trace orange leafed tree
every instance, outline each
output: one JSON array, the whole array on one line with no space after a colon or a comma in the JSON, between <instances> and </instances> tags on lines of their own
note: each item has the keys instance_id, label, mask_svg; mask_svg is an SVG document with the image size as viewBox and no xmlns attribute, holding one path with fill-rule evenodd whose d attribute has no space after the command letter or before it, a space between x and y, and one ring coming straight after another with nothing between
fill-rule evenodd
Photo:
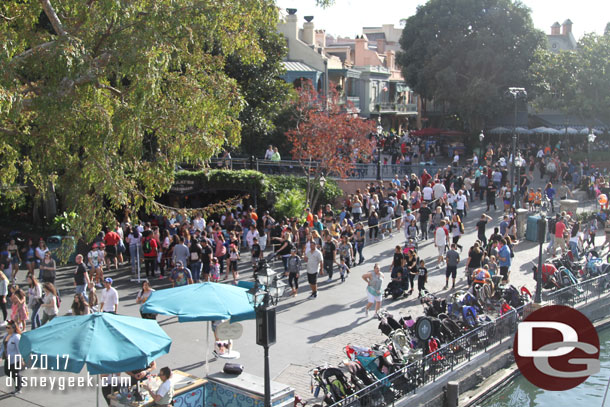
<instances>
[{"instance_id":1,"label":"orange leafed tree","mask_svg":"<svg viewBox=\"0 0 610 407\"><path fill-rule=\"evenodd\" d=\"M339 94L334 85L330 86L328 98L318 93L309 81L304 81L302 87L298 89L298 98L295 102L295 107L297 122L296 127L288 131L286 135L292 146L291 152L293 160L298 161L308 178L307 199L313 209L321 190L312 188L309 185L318 185L321 177L331 175L345 178L353 171L357 162L369 162L374 143L367 136L374 131L376 123L372 120L363 119L354 114L354 107L350 102L341 103Z\"/></svg>"}]
</instances>

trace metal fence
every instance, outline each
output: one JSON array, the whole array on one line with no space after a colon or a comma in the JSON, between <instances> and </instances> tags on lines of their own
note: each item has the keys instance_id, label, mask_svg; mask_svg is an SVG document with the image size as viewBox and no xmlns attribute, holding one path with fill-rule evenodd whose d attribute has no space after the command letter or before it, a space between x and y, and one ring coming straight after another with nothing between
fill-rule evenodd
<instances>
[{"instance_id":1,"label":"metal fence","mask_svg":"<svg viewBox=\"0 0 610 407\"><path fill-rule=\"evenodd\" d=\"M575 308L578 304L582 305L599 298L605 293L610 292L610 273L607 273L584 281L577 284L543 294L542 298L546 303L554 305L565 305Z\"/></svg>"},{"instance_id":2,"label":"metal fence","mask_svg":"<svg viewBox=\"0 0 610 407\"><path fill-rule=\"evenodd\" d=\"M452 371L461 363L470 361L472 357L486 351L491 347L507 340L515 332L524 307L520 307L484 325L480 326L434 352L427 355L421 359L399 369L380 380L332 405L334 407L341 407L352 406L365 407L370 406L374 407L391 404L411 393L415 394L418 388L433 382L442 375Z\"/></svg>"},{"instance_id":3,"label":"metal fence","mask_svg":"<svg viewBox=\"0 0 610 407\"><path fill-rule=\"evenodd\" d=\"M240 158L225 159L219 158L214 158L209 160L209 165L213 168L223 168L235 170L249 169L253 169L266 174L305 176L307 166L314 170L318 167L319 163L315 161L309 162L304 170L301 161L284 160L277 162L267 160ZM380 164L379 172L381 179L387 180L392 178L396 175L402 176L414 173L420 176L424 169L429 173L433 175L439 170L444 170L448 166L430 162L421 163L402 164ZM371 163L358 163L354 164L354 168L348 175L348 179L359 179L368 180L377 178L378 168L377 163L373 162ZM462 175L466 167L458 167L452 166L453 172ZM331 177L339 175L337 174L326 174Z\"/></svg>"},{"instance_id":4,"label":"metal fence","mask_svg":"<svg viewBox=\"0 0 610 407\"><path fill-rule=\"evenodd\" d=\"M352 406L365 407L370 406L375 407L392 404L410 393L415 394L418 388L433 382L442 375L453 370L460 363L469 361L475 355L486 352L488 348L507 340L516 330L524 307L520 307L489 323L469 332L461 337L419 360L403 367L384 378L332 405L332 407L343 407ZM543 295L544 301L550 305L564 305L572 307L583 305L600 298L604 294L610 292L610 272L576 284L572 286L550 292Z\"/></svg>"}]
</instances>

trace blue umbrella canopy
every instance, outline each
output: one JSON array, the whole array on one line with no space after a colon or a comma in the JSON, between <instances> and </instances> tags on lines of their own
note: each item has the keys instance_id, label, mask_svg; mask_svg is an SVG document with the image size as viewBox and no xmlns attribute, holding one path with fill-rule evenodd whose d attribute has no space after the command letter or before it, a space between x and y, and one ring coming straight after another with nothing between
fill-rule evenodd
<instances>
[{"instance_id":1,"label":"blue umbrella canopy","mask_svg":"<svg viewBox=\"0 0 610 407\"><path fill-rule=\"evenodd\" d=\"M84 316L70 316L58 317L39 328L22 334L19 345L21 355L26 359L48 362L48 369L79 373L85 364L90 374L102 374L123 372L143 368L159 357L169 352L172 341L155 321L106 313L95 313Z\"/></svg>"},{"instance_id":2,"label":"blue umbrella canopy","mask_svg":"<svg viewBox=\"0 0 610 407\"><path fill-rule=\"evenodd\" d=\"M199 321L229 320L233 322L255 318L255 312L246 289L241 287L225 284L209 283L194 284L167 289L154 291L141 308L141 312L177 316L180 322Z\"/></svg>"}]
</instances>

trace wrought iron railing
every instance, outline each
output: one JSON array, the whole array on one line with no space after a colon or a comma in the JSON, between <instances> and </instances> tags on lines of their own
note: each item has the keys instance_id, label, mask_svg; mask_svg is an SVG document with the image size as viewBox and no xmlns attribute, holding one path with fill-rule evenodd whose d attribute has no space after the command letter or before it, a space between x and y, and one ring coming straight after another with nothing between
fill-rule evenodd
<instances>
[{"instance_id":1,"label":"wrought iron railing","mask_svg":"<svg viewBox=\"0 0 610 407\"><path fill-rule=\"evenodd\" d=\"M523 306L469 332L452 342L443 346L438 350L413 363L409 364L390 374L384 378L332 405L332 407L345 407L349 406L368 407L377 407L395 402L427 384L435 381L440 376L453 370L459 364L468 361L474 356L486 351L490 347L510 339L511 335L515 332L525 306ZM583 281L571 286L543 294L544 303L550 305L564 305L572 307L581 306L600 297L606 293L610 292L610 272L606 274Z\"/></svg>"},{"instance_id":2,"label":"wrought iron railing","mask_svg":"<svg viewBox=\"0 0 610 407\"><path fill-rule=\"evenodd\" d=\"M480 326L434 352L427 355L421 359L399 369L380 380L332 405L332 407L345 407L349 406L374 407L390 404L406 396L410 393L416 393L417 389L435 381L439 376L452 371L461 363L470 361L473 356L486 352L488 348L507 340L510 335L515 332L524 307L511 311L491 322Z\"/></svg>"},{"instance_id":3,"label":"wrought iron railing","mask_svg":"<svg viewBox=\"0 0 610 407\"><path fill-rule=\"evenodd\" d=\"M299 161L287 160L283 160L276 162L268 160L240 158L225 159L221 158L214 158L209 161L210 168L223 168L235 170L248 169L253 169L267 174L290 175L305 176L305 171L309 168L315 171L318 167L319 163L315 161L309 162L304 166ZM423 163L420 162L416 163L386 164L380 164L380 175L381 179L386 180L390 179L395 175L403 176L414 173L419 176L423 173L424 169L429 173L433 175L439 170L445 170L447 165L440 165L433 162L429 162ZM376 161L370 163L355 163L352 171L346 175L348 179L376 179L378 170ZM452 170L456 173L462 175L465 168L452 166ZM338 177L338 174L325 174L330 177Z\"/></svg>"}]
</instances>

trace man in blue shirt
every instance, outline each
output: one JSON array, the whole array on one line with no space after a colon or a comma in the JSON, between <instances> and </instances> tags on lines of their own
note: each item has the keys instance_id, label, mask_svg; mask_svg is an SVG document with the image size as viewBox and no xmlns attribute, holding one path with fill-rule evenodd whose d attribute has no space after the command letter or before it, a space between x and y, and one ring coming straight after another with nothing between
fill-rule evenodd
<instances>
[{"instance_id":1,"label":"man in blue shirt","mask_svg":"<svg viewBox=\"0 0 610 407\"><path fill-rule=\"evenodd\" d=\"M507 283L510 270L511 262L511 250L506 243L506 241L503 237L499 242L499 248L498 257L500 269L500 274L502 275L502 279L503 283Z\"/></svg>"},{"instance_id":2,"label":"man in blue shirt","mask_svg":"<svg viewBox=\"0 0 610 407\"><path fill-rule=\"evenodd\" d=\"M502 236L506 236L506 234L509 224L509 218L506 214L505 216L504 214L503 219L499 226L500 226L500 233Z\"/></svg>"}]
</instances>

